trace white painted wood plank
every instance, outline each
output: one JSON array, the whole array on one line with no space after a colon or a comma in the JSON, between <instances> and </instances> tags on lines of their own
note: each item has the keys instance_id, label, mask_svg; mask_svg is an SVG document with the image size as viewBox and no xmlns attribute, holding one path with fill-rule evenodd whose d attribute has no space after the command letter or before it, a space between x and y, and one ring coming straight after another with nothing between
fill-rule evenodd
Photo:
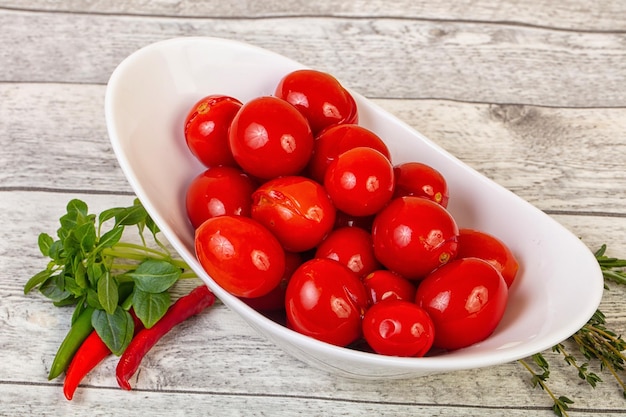
<instances>
[{"instance_id":1,"label":"white painted wood plank","mask_svg":"<svg viewBox=\"0 0 626 417\"><path fill-rule=\"evenodd\" d=\"M311 414L316 415L552 415L548 395L529 385L529 376L518 363L477 370L398 381L375 382L342 379L315 370L289 356L261 337L221 303L172 331L149 353L132 383L137 389L129 393L118 390L114 375L115 358L109 358L85 380L72 404L63 399L61 380L46 381L47 369L69 324L70 310L56 308L36 294L24 296L21 289L29 276L44 266L35 241L39 232L53 233L65 205L73 196L85 199L94 210L130 204L133 196L108 144L102 108L105 84L114 66L129 53L150 42L175 36L200 35L223 36L255 43L337 75L346 85L366 95L481 172L551 214L593 250L607 242L610 255L624 257L626 253L626 144L623 133L626 129L626 2L609 0L592 3L577 0L521 2L510 0L480 0L439 4L414 1L280 2L146 1L130 3L116 0L98 2L34 0L0 0L0 88L0 303L0 414L8 416L37 415L279 415ZM557 395L567 395L576 401L571 415L624 415L620 388L604 373L605 382L593 391L557 356L546 351L552 370L550 385ZM611 329L626 331L625 288L614 288L606 292L600 308L607 316ZM187 281L176 289L181 295L194 285Z\"/></svg>"},{"instance_id":2,"label":"white painted wood plank","mask_svg":"<svg viewBox=\"0 0 626 417\"><path fill-rule=\"evenodd\" d=\"M539 0L531 2L521 2L513 0L492 0L445 2L423 2L407 0L388 1L380 0L353 0L337 2L290 0L254 2L224 2L213 0L156 0L130 3L122 0L113 0L90 2L71 0L60 2L53 0L30 0L26 2L19 0L1 0L0 8L37 11L41 10L99 14L119 14L159 16L244 18L309 16L392 17L402 19L455 20L522 24L585 31L626 30L626 5L618 0L605 0L591 3L578 0L565 0L557 2L549 0Z\"/></svg>"},{"instance_id":3,"label":"white painted wood plank","mask_svg":"<svg viewBox=\"0 0 626 417\"><path fill-rule=\"evenodd\" d=\"M64 13L31 13L0 10L0 43L16 47L0 49L0 82L46 82L105 83L117 64L135 50L152 42L179 36L215 36L245 41L276 51L312 67L331 72L354 89L369 97L448 99L472 102L529 104L563 107L607 107L626 106L626 92L623 87L626 75L626 38L623 33L574 32L510 25L497 25L481 23L387 19L313 18L309 17L252 19L192 19L161 17L92 15ZM48 59L53 56L55 65L50 65Z\"/></svg>"}]
</instances>

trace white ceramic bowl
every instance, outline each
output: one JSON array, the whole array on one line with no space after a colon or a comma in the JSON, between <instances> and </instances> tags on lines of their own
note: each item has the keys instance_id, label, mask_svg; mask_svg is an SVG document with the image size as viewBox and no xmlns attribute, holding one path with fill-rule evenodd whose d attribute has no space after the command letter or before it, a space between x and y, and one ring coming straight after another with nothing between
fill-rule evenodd
<instances>
[{"instance_id":1,"label":"white ceramic bowl","mask_svg":"<svg viewBox=\"0 0 626 417\"><path fill-rule=\"evenodd\" d=\"M208 94L228 94L244 102L257 96L271 94L279 79L287 72L304 67L297 62L258 47L223 39L194 37L173 39L152 44L130 55L113 72L106 91L105 114L111 142L122 169L135 192L173 247L219 298L253 327L290 354L316 367L338 374L361 378L403 378L494 365L516 360L547 349L569 337L585 324L599 305L603 290L602 275L593 255L578 239L546 214L467 166L401 121L355 93L361 124L373 130L388 143L394 163L416 160L430 164L442 172L450 186L449 209L461 227L472 227L494 234L508 244L522 265L518 277L510 291L509 302L504 318L492 336L482 342L461 350L423 358L402 358L385 356L333 346L294 332L264 317L218 286L204 271L194 256L194 233L186 217L184 198L187 183L203 169L186 148L183 133L183 122L187 112L198 99Z\"/></svg>"}]
</instances>

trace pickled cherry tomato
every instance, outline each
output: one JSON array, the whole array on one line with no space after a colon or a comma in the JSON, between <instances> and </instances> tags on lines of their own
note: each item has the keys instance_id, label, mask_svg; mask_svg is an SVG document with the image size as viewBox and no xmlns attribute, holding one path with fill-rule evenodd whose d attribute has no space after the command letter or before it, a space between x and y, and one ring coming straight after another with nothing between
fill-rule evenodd
<instances>
[{"instance_id":1,"label":"pickled cherry tomato","mask_svg":"<svg viewBox=\"0 0 626 417\"><path fill-rule=\"evenodd\" d=\"M366 313L363 320L363 335L369 346L377 353L390 356L413 357L422 357L430 350L437 332L427 312L411 301L391 300L373 305Z\"/></svg>"},{"instance_id":2,"label":"pickled cherry tomato","mask_svg":"<svg viewBox=\"0 0 626 417\"><path fill-rule=\"evenodd\" d=\"M343 227L334 230L320 243L316 250L315 257L320 258L327 258L335 260L345 265L359 276L363 277L381 266L374 256L371 234L363 229L356 227Z\"/></svg>"},{"instance_id":3,"label":"pickled cherry tomato","mask_svg":"<svg viewBox=\"0 0 626 417\"><path fill-rule=\"evenodd\" d=\"M502 275L509 288L514 281L519 268L518 262L513 254L504 242L492 235L482 231L464 228L459 230L458 249L457 257L461 258L472 257L476 257L485 260L494 266Z\"/></svg>"},{"instance_id":4,"label":"pickled cherry tomato","mask_svg":"<svg viewBox=\"0 0 626 417\"><path fill-rule=\"evenodd\" d=\"M257 222L247 217L225 215L208 219L196 230L195 241L196 256L204 269L221 287L235 296L251 298L263 296L279 285L285 270L285 253L277 239L264 227Z\"/></svg>"},{"instance_id":5,"label":"pickled cherry tomato","mask_svg":"<svg viewBox=\"0 0 626 417\"><path fill-rule=\"evenodd\" d=\"M362 318L368 306L367 297L364 287L357 275L345 266L336 261L325 258L319 258L305 262L293 274L288 284L285 299L286 313L289 327L296 331L322 341L340 346L345 346L357 340L362 335L361 324Z\"/></svg>"},{"instance_id":6,"label":"pickled cherry tomato","mask_svg":"<svg viewBox=\"0 0 626 417\"><path fill-rule=\"evenodd\" d=\"M259 187L252 196L251 216L270 230L277 238L286 250L296 252L306 251L317 246L332 229L335 221L335 210L324 188L313 180L299 176L288 176L270 180Z\"/></svg>"},{"instance_id":7,"label":"pickled cherry tomato","mask_svg":"<svg viewBox=\"0 0 626 417\"><path fill-rule=\"evenodd\" d=\"M432 347L452 351L478 342L490 336L502 319L508 298L508 289L520 268L509 247L493 236L477 230L459 228L447 208L449 193L445 177L433 167L417 161L393 165L388 147L376 133L358 124L358 108L353 96L331 74L307 69L290 72L281 79L271 96L256 97L244 104L232 97L221 95L205 96L190 109L184 122L184 134L189 150L207 169L189 182L185 203L189 220L195 230L195 252L200 264L216 283L254 309L300 333L337 346L349 346L386 355L417 357L425 355Z\"/></svg>"},{"instance_id":8,"label":"pickled cherry tomato","mask_svg":"<svg viewBox=\"0 0 626 417\"><path fill-rule=\"evenodd\" d=\"M222 165L235 166L235 161L229 146L228 131L230 124L242 105L240 101L233 97L221 95L209 95L198 101L189 112L184 123L184 134L187 145L194 156L207 167Z\"/></svg>"},{"instance_id":9,"label":"pickled cherry tomato","mask_svg":"<svg viewBox=\"0 0 626 417\"><path fill-rule=\"evenodd\" d=\"M319 71L306 69L291 72L281 79L275 90L275 96L288 102L306 117L314 134L331 125L343 123L358 123L358 110L353 97L332 75Z\"/></svg>"},{"instance_id":10,"label":"pickled cherry tomato","mask_svg":"<svg viewBox=\"0 0 626 417\"><path fill-rule=\"evenodd\" d=\"M416 293L415 303L426 310L433 321L435 328L435 335L434 346L444 349L452 350L466 347L483 340L493 333L504 313L508 298L508 291L506 283L499 272L490 264L478 258L466 258L453 261L441 267L421 281Z\"/></svg>"},{"instance_id":11,"label":"pickled cherry tomato","mask_svg":"<svg viewBox=\"0 0 626 417\"><path fill-rule=\"evenodd\" d=\"M375 149L366 147L357 147L344 152L333 162L329 166L324 177L324 186L337 209L354 216L366 216L375 214L389 202L393 194L394 188L394 178L393 167L388 158Z\"/></svg>"},{"instance_id":12,"label":"pickled cherry tomato","mask_svg":"<svg viewBox=\"0 0 626 417\"><path fill-rule=\"evenodd\" d=\"M415 298L416 288L412 282L405 278L397 274L387 270L380 269L372 272L362 280L368 294L370 303L375 304L382 301L389 300L401 300L413 302Z\"/></svg>"},{"instance_id":13,"label":"pickled cherry tomato","mask_svg":"<svg viewBox=\"0 0 626 417\"><path fill-rule=\"evenodd\" d=\"M357 147L370 147L377 150L390 159L390 153L387 147L380 137L368 129L356 124L338 124L325 129L315 137L314 150L312 157L307 168L308 175L315 180L322 183L328 166L342 153L350 149Z\"/></svg>"},{"instance_id":14,"label":"pickled cherry tomato","mask_svg":"<svg viewBox=\"0 0 626 417\"><path fill-rule=\"evenodd\" d=\"M243 105L231 123L229 134L229 144L235 160L245 172L262 179L271 179L276 177L299 174L307 165L311 156L313 148L313 137L307 120L291 105L285 101L275 97L257 97Z\"/></svg>"},{"instance_id":15,"label":"pickled cherry tomato","mask_svg":"<svg viewBox=\"0 0 626 417\"><path fill-rule=\"evenodd\" d=\"M395 199L386 207L377 214L374 221L372 231L374 251L378 260L387 268L409 279L420 279L427 275L436 268L455 258L457 251L458 227L454 219L446 209L430 200L418 197L409 196Z\"/></svg>"},{"instance_id":16,"label":"pickled cherry tomato","mask_svg":"<svg viewBox=\"0 0 626 417\"><path fill-rule=\"evenodd\" d=\"M263 296L251 298L241 298L248 305L258 311L269 312L284 310L285 304L285 295L287 286L292 275L295 271L302 263L302 257L299 253L291 252L285 252L285 270L281 280L275 288Z\"/></svg>"},{"instance_id":17,"label":"pickled cherry tomato","mask_svg":"<svg viewBox=\"0 0 626 417\"><path fill-rule=\"evenodd\" d=\"M427 198L441 205L445 208L448 204L449 194L446 180L441 173L429 165L417 162L410 162L397 165L394 167L395 181L395 186L394 197L410 196L414 196Z\"/></svg>"},{"instance_id":18,"label":"pickled cherry tomato","mask_svg":"<svg viewBox=\"0 0 626 417\"><path fill-rule=\"evenodd\" d=\"M252 200L251 195L256 186L253 180L238 168L226 166L214 166L207 169L194 178L187 188L186 197L186 208L188 216L194 228L198 227L209 218L224 215L235 215L250 216Z\"/></svg>"}]
</instances>

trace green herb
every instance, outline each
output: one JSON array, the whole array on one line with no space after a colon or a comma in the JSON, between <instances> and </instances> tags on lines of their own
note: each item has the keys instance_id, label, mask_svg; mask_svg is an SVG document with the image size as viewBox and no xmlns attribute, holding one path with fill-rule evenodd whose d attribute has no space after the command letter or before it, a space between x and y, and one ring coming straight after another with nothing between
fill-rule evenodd
<instances>
[{"instance_id":1,"label":"green herb","mask_svg":"<svg viewBox=\"0 0 626 417\"><path fill-rule=\"evenodd\" d=\"M43 256L49 258L46 268L32 276L23 289L26 294L36 289L58 306L75 305L72 323L85 311L92 309L91 324L113 353L120 355L132 339L134 328L133 320L128 310L132 307L134 312L148 329L161 318L170 306L169 290L176 281L182 278L195 277L184 262L173 258L167 248L158 238L159 229L136 198L132 206L114 208L103 211L98 216L89 213L87 204L75 198L67 204L66 213L59 219L60 225L55 238L44 232L38 236L38 245ZM137 244L120 241L129 225L137 228L141 242ZM132 285L132 293L120 290L121 286ZM146 230L151 242L150 246L146 239Z\"/></svg>"},{"instance_id":2,"label":"green herb","mask_svg":"<svg viewBox=\"0 0 626 417\"><path fill-rule=\"evenodd\" d=\"M552 351L561 355L567 364L571 366L576 370L578 377L586 382L594 389L598 383L603 381L599 375L589 370L590 364L598 365L600 370L611 374L621 388L624 397L626 398L626 385L619 373L624 370L626 359L624 352L626 344L622 337L606 327L606 316L598 309L587 323L568 339L578 348L577 356L567 350L563 343L558 344L552 348ZM523 359L518 361L531 373L531 382L534 387L539 387L546 391L553 401L553 410L556 415L561 417L568 416L567 412L573 401L565 396L556 396L547 384L550 373L549 364L542 353L537 353L531 357L532 363ZM622 285L626 285L626 260L606 257L606 245L602 245L600 249L594 253L602 271L606 289L609 281ZM580 363L581 359L586 362Z\"/></svg>"}]
</instances>

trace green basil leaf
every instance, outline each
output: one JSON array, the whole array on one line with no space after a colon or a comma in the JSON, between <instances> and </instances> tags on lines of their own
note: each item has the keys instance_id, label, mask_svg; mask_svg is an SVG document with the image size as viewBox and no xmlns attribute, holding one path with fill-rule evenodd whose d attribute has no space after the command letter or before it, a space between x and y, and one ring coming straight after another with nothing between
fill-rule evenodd
<instances>
[{"instance_id":1,"label":"green basil leaf","mask_svg":"<svg viewBox=\"0 0 626 417\"><path fill-rule=\"evenodd\" d=\"M64 263L63 261L64 255L65 257L63 243L61 240L57 240L53 242L49 248L48 253L50 258L60 265Z\"/></svg>"},{"instance_id":2,"label":"green basil leaf","mask_svg":"<svg viewBox=\"0 0 626 417\"><path fill-rule=\"evenodd\" d=\"M113 208L105 210L99 214L98 218L99 220L99 224L100 226L105 222L119 215L124 209L122 208L116 207L118 208Z\"/></svg>"},{"instance_id":3,"label":"green basil leaf","mask_svg":"<svg viewBox=\"0 0 626 417\"><path fill-rule=\"evenodd\" d=\"M67 275L64 275L64 289L71 294L76 297L80 297L80 296L84 295L85 291L84 288L82 288L78 285L74 276L65 274Z\"/></svg>"},{"instance_id":4,"label":"green basil leaf","mask_svg":"<svg viewBox=\"0 0 626 417\"><path fill-rule=\"evenodd\" d=\"M85 253L90 252L94 247L97 239L96 234L95 225L90 222L79 225L74 231L75 236L81 250Z\"/></svg>"},{"instance_id":5,"label":"green basil leaf","mask_svg":"<svg viewBox=\"0 0 626 417\"><path fill-rule=\"evenodd\" d=\"M117 226L112 229L104 234L100 239L98 243L98 249L111 247L120 241L123 234L124 228L123 226Z\"/></svg>"},{"instance_id":6,"label":"green basil leaf","mask_svg":"<svg viewBox=\"0 0 626 417\"><path fill-rule=\"evenodd\" d=\"M61 226L60 231L64 231L68 232L74 229L78 224L78 215L75 213L69 213L68 211L68 213L60 217L59 221L60 221Z\"/></svg>"},{"instance_id":7,"label":"green basil leaf","mask_svg":"<svg viewBox=\"0 0 626 417\"><path fill-rule=\"evenodd\" d=\"M59 239L61 244L63 244L63 243L69 234L72 229L71 228L67 229L63 227L62 227L57 230L57 235Z\"/></svg>"},{"instance_id":8,"label":"green basil leaf","mask_svg":"<svg viewBox=\"0 0 626 417\"><path fill-rule=\"evenodd\" d=\"M100 278L106 273L107 269L102 263L97 263L93 262L88 264L87 269L87 275L89 282L92 287L97 288L97 285Z\"/></svg>"},{"instance_id":9,"label":"green basil leaf","mask_svg":"<svg viewBox=\"0 0 626 417\"><path fill-rule=\"evenodd\" d=\"M134 225L139 223L145 220L147 213L143 207L139 205L136 205L122 209L115 217L117 225Z\"/></svg>"},{"instance_id":10,"label":"green basil leaf","mask_svg":"<svg viewBox=\"0 0 626 417\"><path fill-rule=\"evenodd\" d=\"M100 303L99 301L97 291L92 288L88 288L87 291L87 296L86 300L87 304L95 309L102 310L103 310L103 308Z\"/></svg>"},{"instance_id":11,"label":"green basil leaf","mask_svg":"<svg viewBox=\"0 0 626 417\"><path fill-rule=\"evenodd\" d=\"M76 297L70 294L69 296L59 301L54 301L53 304L56 307L64 307L72 305L75 305L77 301Z\"/></svg>"},{"instance_id":12,"label":"green basil leaf","mask_svg":"<svg viewBox=\"0 0 626 417\"><path fill-rule=\"evenodd\" d=\"M160 293L151 293L135 288L133 295L133 309L138 318L140 319L146 328L152 327L155 323L159 321L167 311L170 305L171 299L169 292L165 291Z\"/></svg>"},{"instance_id":13,"label":"green basil leaf","mask_svg":"<svg viewBox=\"0 0 626 417\"><path fill-rule=\"evenodd\" d=\"M102 340L115 355L121 355L132 339L134 331L134 323L130 313L126 311L119 306L117 306L113 314L109 314L103 310L95 310L92 316L92 325Z\"/></svg>"},{"instance_id":14,"label":"green basil leaf","mask_svg":"<svg viewBox=\"0 0 626 417\"><path fill-rule=\"evenodd\" d=\"M108 272L107 272L101 276L97 284L97 288L98 300L105 311L110 314L113 314L118 305L119 297L118 288L118 284L114 277Z\"/></svg>"},{"instance_id":15,"label":"green basil leaf","mask_svg":"<svg viewBox=\"0 0 626 417\"><path fill-rule=\"evenodd\" d=\"M143 291L151 293L160 293L170 288L181 275L181 270L177 267L166 261L158 260L145 260L132 272L128 273L134 281L137 288Z\"/></svg>"},{"instance_id":16,"label":"green basil leaf","mask_svg":"<svg viewBox=\"0 0 626 417\"><path fill-rule=\"evenodd\" d=\"M76 283L81 289L86 289L88 285L86 268L81 260L77 259L74 263L73 272Z\"/></svg>"},{"instance_id":17,"label":"green basil leaf","mask_svg":"<svg viewBox=\"0 0 626 417\"><path fill-rule=\"evenodd\" d=\"M55 302L61 301L71 296L69 292L65 290L65 284L64 275L61 274L50 277L45 283L39 287L39 291L46 297Z\"/></svg>"},{"instance_id":18,"label":"green basil leaf","mask_svg":"<svg viewBox=\"0 0 626 417\"><path fill-rule=\"evenodd\" d=\"M65 257L70 258L77 256L81 249L81 243L78 237L75 232L75 229L71 229L63 241L63 248Z\"/></svg>"},{"instance_id":19,"label":"green basil leaf","mask_svg":"<svg viewBox=\"0 0 626 417\"><path fill-rule=\"evenodd\" d=\"M145 223L146 223L146 227L151 231L152 235L156 237L156 236L160 231L159 227L156 224L153 219L149 216L147 216Z\"/></svg>"},{"instance_id":20,"label":"green basil leaf","mask_svg":"<svg viewBox=\"0 0 626 417\"><path fill-rule=\"evenodd\" d=\"M82 214L83 216L87 216L88 212L88 208L87 204L83 201L79 199L73 199L68 202L66 209L67 213Z\"/></svg>"},{"instance_id":21,"label":"green basil leaf","mask_svg":"<svg viewBox=\"0 0 626 417\"><path fill-rule=\"evenodd\" d=\"M44 256L48 257L50 252L50 248L54 242L53 238L49 235L46 233L41 233L38 237L38 245L40 250L43 255Z\"/></svg>"},{"instance_id":22,"label":"green basil leaf","mask_svg":"<svg viewBox=\"0 0 626 417\"><path fill-rule=\"evenodd\" d=\"M26 294L36 287L45 283L52 275L52 271L50 269L46 269L39 272L30 278L25 285L24 290L24 294Z\"/></svg>"},{"instance_id":23,"label":"green basil leaf","mask_svg":"<svg viewBox=\"0 0 626 417\"><path fill-rule=\"evenodd\" d=\"M76 199L69 201L67 208L67 213L60 218L61 227L57 232L62 241L63 240L68 237L69 233L79 226L89 223L95 223L95 215L88 214L88 207L83 201Z\"/></svg>"}]
</instances>

